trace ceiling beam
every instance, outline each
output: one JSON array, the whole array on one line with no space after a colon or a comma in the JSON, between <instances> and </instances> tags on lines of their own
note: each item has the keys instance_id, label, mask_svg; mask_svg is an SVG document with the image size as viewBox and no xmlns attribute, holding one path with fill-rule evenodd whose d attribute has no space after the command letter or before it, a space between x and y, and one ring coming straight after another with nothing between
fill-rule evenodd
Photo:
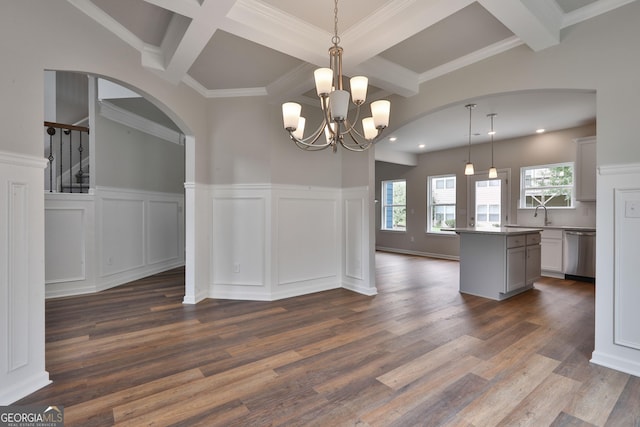
<instances>
[{"instance_id":1,"label":"ceiling beam","mask_svg":"<svg viewBox=\"0 0 640 427\"><path fill-rule=\"evenodd\" d=\"M477 0L481 5L508 28L535 52L559 44L560 40L560 32L563 16L562 12L554 0Z\"/></svg>"},{"instance_id":2,"label":"ceiling beam","mask_svg":"<svg viewBox=\"0 0 640 427\"><path fill-rule=\"evenodd\" d=\"M424 0L418 1L394 0L372 14L340 35L345 52L345 62L347 66L360 64L444 19L474 2L473 0Z\"/></svg>"},{"instance_id":3,"label":"ceiling beam","mask_svg":"<svg viewBox=\"0 0 640 427\"><path fill-rule=\"evenodd\" d=\"M176 84L181 81L207 44L224 19L236 0L203 0L198 13L190 20L182 16L174 16L161 47L164 55L165 69L162 74L164 78Z\"/></svg>"},{"instance_id":4,"label":"ceiling beam","mask_svg":"<svg viewBox=\"0 0 640 427\"><path fill-rule=\"evenodd\" d=\"M200 3L196 0L143 0L146 2L178 14L182 15L186 17L192 18L196 17L199 12L200 8Z\"/></svg>"},{"instance_id":5,"label":"ceiling beam","mask_svg":"<svg viewBox=\"0 0 640 427\"><path fill-rule=\"evenodd\" d=\"M401 96L408 97L415 95L419 93L419 74L398 65L379 56L371 58L355 67L352 67L347 70L352 75L364 75L368 77L370 84L378 87L388 92L397 94Z\"/></svg>"},{"instance_id":6,"label":"ceiling beam","mask_svg":"<svg viewBox=\"0 0 640 427\"><path fill-rule=\"evenodd\" d=\"M221 23L221 29L235 35L318 66L328 66L328 50L331 38L330 34L302 20L284 12L261 1L253 0L238 0L228 14L225 21Z\"/></svg>"}]
</instances>

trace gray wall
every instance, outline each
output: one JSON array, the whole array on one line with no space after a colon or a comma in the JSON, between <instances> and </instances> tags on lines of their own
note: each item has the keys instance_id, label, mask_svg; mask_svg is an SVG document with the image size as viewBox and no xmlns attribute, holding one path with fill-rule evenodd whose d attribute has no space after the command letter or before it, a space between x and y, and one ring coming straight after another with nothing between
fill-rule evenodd
<instances>
[{"instance_id":1,"label":"gray wall","mask_svg":"<svg viewBox=\"0 0 640 427\"><path fill-rule=\"evenodd\" d=\"M91 172L95 174L96 186L170 193L184 193L185 167L184 146L167 141L107 119L97 113L94 128L96 143L95 150L96 170Z\"/></svg>"},{"instance_id":2,"label":"gray wall","mask_svg":"<svg viewBox=\"0 0 640 427\"><path fill-rule=\"evenodd\" d=\"M282 125L281 107L270 103L268 97L213 99L209 101L209 129L212 146L211 157L213 184L243 184L266 183L306 185L339 188L341 184L341 153L332 153L330 149L317 152L309 152L296 148ZM320 124L321 116L313 108L305 105L303 113L307 118L308 131Z\"/></svg>"},{"instance_id":3,"label":"gray wall","mask_svg":"<svg viewBox=\"0 0 640 427\"><path fill-rule=\"evenodd\" d=\"M446 257L457 257L459 253L458 237L454 235L443 235L427 233L427 177L448 174L456 174L457 192L457 224L464 227L467 208L467 181L464 174L464 165L468 156L467 146L453 149L433 152L418 155L418 165L413 167L380 162L376 162L376 199L381 200L381 180L405 179L407 183L407 232L387 231L380 230L381 206L376 207L376 247L395 249L404 252L413 252ZM519 210L520 167L575 161L575 138L595 135L595 125L591 125L567 130L496 142L494 146L494 163L499 170L511 169L510 196L510 223L532 224L531 209ZM574 209L559 211L550 211L549 218L557 225L584 225L595 226L595 203L577 203ZM491 161L489 144L484 143L472 145L472 157L477 173L488 171Z\"/></svg>"}]
</instances>

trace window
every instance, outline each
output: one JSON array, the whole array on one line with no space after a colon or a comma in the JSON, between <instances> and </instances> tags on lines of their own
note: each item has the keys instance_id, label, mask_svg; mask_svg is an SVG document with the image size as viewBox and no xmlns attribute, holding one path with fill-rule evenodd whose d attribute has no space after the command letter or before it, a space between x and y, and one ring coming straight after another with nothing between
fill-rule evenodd
<instances>
[{"instance_id":1,"label":"window","mask_svg":"<svg viewBox=\"0 0 640 427\"><path fill-rule=\"evenodd\" d=\"M500 227L502 222L501 220L502 216L501 208L502 204L502 196L501 179L481 179L475 181L475 227Z\"/></svg>"},{"instance_id":2,"label":"window","mask_svg":"<svg viewBox=\"0 0 640 427\"><path fill-rule=\"evenodd\" d=\"M381 230L406 231L406 180L394 180L392 181L382 181L382 219Z\"/></svg>"},{"instance_id":3,"label":"window","mask_svg":"<svg viewBox=\"0 0 640 427\"><path fill-rule=\"evenodd\" d=\"M456 179L455 175L449 175L445 176L428 177L428 206L427 210L428 214L428 232L441 233L447 233L441 228L455 227L456 223Z\"/></svg>"},{"instance_id":4,"label":"window","mask_svg":"<svg viewBox=\"0 0 640 427\"><path fill-rule=\"evenodd\" d=\"M573 181L574 171L573 163L564 163L560 164L545 165L521 168L521 183L520 208L532 208L542 204L548 208L569 208L573 207L574 194L574 185Z\"/></svg>"}]
</instances>

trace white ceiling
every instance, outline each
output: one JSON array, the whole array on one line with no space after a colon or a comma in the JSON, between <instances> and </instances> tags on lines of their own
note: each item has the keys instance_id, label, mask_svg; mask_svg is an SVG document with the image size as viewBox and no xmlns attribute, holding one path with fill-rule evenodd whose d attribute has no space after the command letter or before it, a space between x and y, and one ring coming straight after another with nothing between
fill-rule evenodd
<instances>
[{"instance_id":1,"label":"white ceiling","mask_svg":"<svg viewBox=\"0 0 640 427\"><path fill-rule=\"evenodd\" d=\"M66 0L140 52L141 64L174 83L184 82L208 98L267 95L276 103L292 99L314 106L312 70L328 64L327 50L332 42L334 1L325 0ZM417 95L420 83L523 44L536 51L561 43L560 30L637 0L343 0L338 3L338 28L344 53L345 74L362 74L368 76L371 84L369 99L395 94L406 97ZM495 123L498 139L531 134L538 126L553 130L595 122L595 93L559 91L512 94L473 100L479 106L474 112L475 133L486 134L489 124L486 113L498 113ZM391 126L386 134L399 137L392 149L415 153L462 145L467 142L468 112L463 105L455 105L433 113L399 129L393 129L393 105ZM417 148L420 143L427 144L424 149Z\"/></svg>"}]
</instances>

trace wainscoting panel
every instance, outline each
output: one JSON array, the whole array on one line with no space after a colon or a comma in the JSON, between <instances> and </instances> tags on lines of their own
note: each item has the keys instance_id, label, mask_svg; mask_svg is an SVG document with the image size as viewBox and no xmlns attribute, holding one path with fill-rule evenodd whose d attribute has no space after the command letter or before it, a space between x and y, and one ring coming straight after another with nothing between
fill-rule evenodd
<instances>
[{"instance_id":1,"label":"wainscoting panel","mask_svg":"<svg viewBox=\"0 0 640 427\"><path fill-rule=\"evenodd\" d=\"M96 280L96 290L105 289L183 265L185 257L184 204L184 194L154 192L106 187L96 187L96 211L98 233L97 250L100 272Z\"/></svg>"},{"instance_id":2,"label":"wainscoting panel","mask_svg":"<svg viewBox=\"0 0 640 427\"><path fill-rule=\"evenodd\" d=\"M368 204L368 188L347 189L263 184L245 185L211 186L211 277L209 297L245 300L275 300L342 287L369 295L376 294L375 286L370 283L369 270Z\"/></svg>"},{"instance_id":3,"label":"wainscoting panel","mask_svg":"<svg viewBox=\"0 0 640 427\"><path fill-rule=\"evenodd\" d=\"M145 258L144 250L145 246L144 233L144 204L142 200L134 200L111 198L102 198L100 215L101 219L99 238L102 243L101 250L101 275L104 276L124 272L143 267Z\"/></svg>"},{"instance_id":4,"label":"wainscoting panel","mask_svg":"<svg viewBox=\"0 0 640 427\"><path fill-rule=\"evenodd\" d=\"M595 331L595 347L592 355L591 362L640 377L640 312L638 308L640 301L640 290L638 286L640 250L637 240L640 233L640 164L599 165L597 179L597 201L596 227L597 231L596 252L595 310L596 314Z\"/></svg>"},{"instance_id":5,"label":"wainscoting panel","mask_svg":"<svg viewBox=\"0 0 640 427\"><path fill-rule=\"evenodd\" d=\"M277 201L277 238L276 242L278 261L277 265L278 279L277 286L296 285L303 283L319 282L326 286L330 284L338 288L338 277L341 254L338 242L339 229L338 202L336 196L329 198L323 193L318 194L306 194L300 197L282 196Z\"/></svg>"},{"instance_id":6,"label":"wainscoting panel","mask_svg":"<svg viewBox=\"0 0 640 427\"><path fill-rule=\"evenodd\" d=\"M44 294L44 182L43 171L48 162L42 158L0 151L0 406L8 405L50 383L45 366Z\"/></svg>"},{"instance_id":7,"label":"wainscoting panel","mask_svg":"<svg viewBox=\"0 0 640 427\"><path fill-rule=\"evenodd\" d=\"M369 187L364 187L344 189L342 193L343 215L343 242L344 252L342 286L347 289L366 295L374 295L378 293L375 285L375 279L372 275L373 265L372 243L370 239L373 233L370 229L369 214L370 202Z\"/></svg>"},{"instance_id":8,"label":"wainscoting panel","mask_svg":"<svg viewBox=\"0 0 640 427\"><path fill-rule=\"evenodd\" d=\"M345 276L358 280L363 280L363 238L364 232L363 228L364 208L362 199L347 199L344 201L345 235Z\"/></svg>"},{"instance_id":9,"label":"wainscoting panel","mask_svg":"<svg viewBox=\"0 0 640 427\"><path fill-rule=\"evenodd\" d=\"M640 312L639 308L640 302L640 290L637 264L640 259L640 249L638 245L638 239L640 235L640 189L616 189L615 194L615 286L614 292L615 298L615 343L621 345L640 350Z\"/></svg>"},{"instance_id":10,"label":"wainscoting panel","mask_svg":"<svg viewBox=\"0 0 640 427\"><path fill-rule=\"evenodd\" d=\"M29 266L28 261L29 257L28 238L29 231L28 214L28 196L29 188L27 183L9 182L8 219L8 241L10 250L8 252L8 300L12 302L8 305L9 328L8 333L9 359L9 371L13 371L27 364L29 359L29 341L25 339L29 332L29 321L31 308L29 304Z\"/></svg>"},{"instance_id":11,"label":"wainscoting panel","mask_svg":"<svg viewBox=\"0 0 640 427\"><path fill-rule=\"evenodd\" d=\"M262 289L247 290L251 293L265 292L266 283L265 272L265 236L267 235L265 226L266 202L262 196L250 197L246 195L238 195L238 197L225 196L215 197L213 204L213 246L212 250L213 262L213 283L214 289L224 286L261 287Z\"/></svg>"},{"instance_id":12,"label":"wainscoting panel","mask_svg":"<svg viewBox=\"0 0 640 427\"><path fill-rule=\"evenodd\" d=\"M86 216L84 208L63 208L45 207L45 281L47 285L55 283L85 280L86 276L85 268L86 260L85 242Z\"/></svg>"},{"instance_id":13,"label":"wainscoting panel","mask_svg":"<svg viewBox=\"0 0 640 427\"><path fill-rule=\"evenodd\" d=\"M46 229L46 296L50 298L90 293L116 286L179 266L184 265L184 196L180 194L151 192L115 188L97 187L94 194L45 194Z\"/></svg>"},{"instance_id":14,"label":"wainscoting panel","mask_svg":"<svg viewBox=\"0 0 640 427\"><path fill-rule=\"evenodd\" d=\"M147 264L153 264L175 260L179 257L180 251L180 223L182 207L179 201L156 201L152 200L148 202L147 217Z\"/></svg>"}]
</instances>

